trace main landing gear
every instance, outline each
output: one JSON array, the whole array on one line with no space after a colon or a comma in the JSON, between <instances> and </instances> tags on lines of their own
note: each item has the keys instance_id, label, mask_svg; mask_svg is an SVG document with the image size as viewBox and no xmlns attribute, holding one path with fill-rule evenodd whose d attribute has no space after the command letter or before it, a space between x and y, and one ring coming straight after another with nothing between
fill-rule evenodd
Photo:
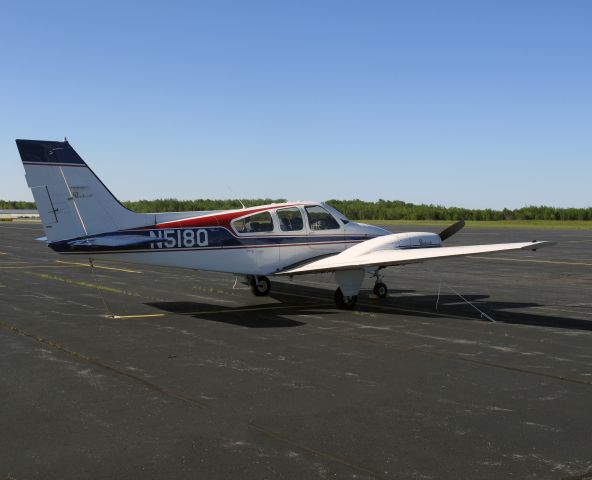
<instances>
[{"instance_id":1,"label":"main landing gear","mask_svg":"<svg viewBox=\"0 0 592 480\"><path fill-rule=\"evenodd\" d=\"M365 273L364 269L359 270L337 271L335 275L339 288L335 291L334 298L335 304L338 309L348 310L353 308L356 304L359 292ZM380 269L375 271L373 275L376 279L373 291L374 295L380 299L385 299L388 295L388 286L382 281L383 277L380 273Z\"/></svg>"},{"instance_id":2,"label":"main landing gear","mask_svg":"<svg viewBox=\"0 0 592 480\"><path fill-rule=\"evenodd\" d=\"M269 279L265 276L249 276L249 284L254 295L257 296L267 296L269 293L271 287L271 283Z\"/></svg>"},{"instance_id":3,"label":"main landing gear","mask_svg":"<svg viewBox=\"0 0 592 480\"><path fill-rule=\"evenodd\" d=\"M388 289L386 284L384 283L379 281L374 285L373 292L377 297L382 299L387 297L388 293Z\"/></svg>"},{"instance_id":4,"label":"main landing gear","mask_svg":"<svg viewBox=\"0 0 592 480\"><path fill-rule=\"evenodd\" d=\"M336 272L336 277L339 288L335 289L334 298L335 304L338 309L347 310L353 309L357 303L358 295L365 272L364 270L360 269L355 271L340 271ZM254 295L260 297L269 295L271 287L271 283L267 276L251 275L247 275L246 280ZM382 282L382 276L375 272L376 280L373 290L375 296L382 299L388 297L388 289L385 283Z\"/></svg>"},{"instance_id":5,"label":"main landing gear","mask_svg":"<svg viewBox=\"0 0 592 480\"><path fill-rule=\"evenodd\" d=\"M340 287L334 292L334 300L337 308L339 309L348 310L353 308L356 304L359 295L345 296ZM374 286L373 291L374 295L382 300L388 296L388 289L386 285L382 282L377 282Z\"/></svg>"},{"instance_id":6,"label":"main landing gear","mask_svg":"<svg viewBox=\"0 0 592 480\"><path fill-rule=\"evenodd\" d=\"M341 288L337 288L334 294L334 299L337 309L348 310L352 309L355 305L357 301L358 295L346 296L343 294Z\"/></svg>"}]
</instances>

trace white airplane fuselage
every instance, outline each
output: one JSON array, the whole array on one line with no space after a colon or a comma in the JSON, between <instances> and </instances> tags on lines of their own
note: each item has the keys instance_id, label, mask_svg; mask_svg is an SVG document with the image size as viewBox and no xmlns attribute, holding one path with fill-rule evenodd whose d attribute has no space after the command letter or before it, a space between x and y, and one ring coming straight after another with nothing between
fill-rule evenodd
<instances>
[{"instance_id":1,"label":"white airplane fuselage","mask_svg":"<svg viewBox=\"0 0 592 480\"><path fill-rule=\"evenodd\" d=\"M395 234L379 227L353 222L325 203L299 202L276 204L226 211L163 213L152 214L132 212L123 206L99 179L67 141L16 140L26 174L26 179L37 204L49 247L58 253L92 260L100 259L179 268L232 273L246 276L256 296L267 295L270 289L269 275L298 275L333 271L338 287L334 296L338 308L353 308L365 274L369 272L377 279L373 292L379 298L387 297L387 287L381 280L380 270L387 267L459 256L517 250L534 250L552 245L552 242L538 241L501 244L444 247L442 242L460 230L465 223L461 219L438 234L418 232Z\"/></svg>"},{"instance_id":2,"label":"white airplane fuselage","mask_svg":"<svg viewBox=\"0 0 592 480\"><path fill-rule=\"evenodd\" d=\"M388 230L374 226L350 221L341 214L323 203L301 202L292 202L254 207L246 209L208 213L202 212L195 216L188 212L186 217L165 221L170 214L156 214L158 222L151 226L122 231L109 232L110 237L134 235L143 235L152 240L150 243L106 246L100 240L105 234L97 236L100 244L94 245L92 238L78 241L73 247L71 242L60 242L51 245L57 252L68 255L80 255L97 260L123 261L133 263L250 275L271 275L292 266L308 260L338 253L369 239L391 234ZM271 223L265 232L249 231L242 232L236 228L244 218L269 214ZM318 212L320 208L332 218L331 228L324 229L309 218L307 209L312 207ZM281 215L284 210L301 215L301 220L292 231L282 230Z\"/></svg>"}]
</instances>

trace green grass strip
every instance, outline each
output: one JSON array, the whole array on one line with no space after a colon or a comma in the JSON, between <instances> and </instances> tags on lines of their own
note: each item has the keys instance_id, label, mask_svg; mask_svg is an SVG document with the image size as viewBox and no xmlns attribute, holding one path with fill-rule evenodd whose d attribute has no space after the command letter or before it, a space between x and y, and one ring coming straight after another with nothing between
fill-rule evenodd
<instances>
[{"instance_id":1,"label":"green grass strip","mask_svg":"<svg viewBox=\"0 0 592 480\"><path fill-rule=\"evenodd\" d=\"M498 221L466 221L466 226L473 228L522 228L545 229L582 230L592 230L592 221L581 221L575 220L571 221L551 220L500 220ZM408 225L427 226L446 226L451 225L454 221L442 220L356 220L356 222L382 226L404 226Z\"/></svg>"}]
</instances>

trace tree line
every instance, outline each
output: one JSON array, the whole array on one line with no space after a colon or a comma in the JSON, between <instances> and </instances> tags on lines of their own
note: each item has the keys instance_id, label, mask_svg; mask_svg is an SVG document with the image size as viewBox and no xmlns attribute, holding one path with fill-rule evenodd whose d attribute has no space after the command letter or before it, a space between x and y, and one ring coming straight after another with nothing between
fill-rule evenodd
<instances>
[{"instance_id":1,"label":"tree line","mask_svg":"<svg viewBox=\"0 0 592 480\"><path fill-rule=\"evenodd\" d=\"M23 201L12 201L0 200L0 210L35 210L37 205L33 202Z\"/></svg>"},{"instance_id":2,"label":"tree line","mask_svg":"<svg viewBox=\"0 0 592 480\"><path fill-rule=\"evenodd\" d=\"M327 203L342 212L352 220L364 219L381 220L457 220L461 219L481 221L486 220L496 221L503 220L592 220L592 207L584 208L558 208L546 206L528 206L515 209L509 209L505 208L501 210L489 209L470 209L429 204L416 204L399 201L380 200L376 202L369 202L358 200L332 200Z\"/></svg>"},{"instance_id":3,"label":"tree line","mask_svg":"<svg viewBox=\"0 0 592 480\"><path fill-rule=\"evenodd\" d=\"M584 208L558 208L546 206L530 206L514 209L469 209L429 204L416 204L399 201L390 201L381 199L376 202L370 202L357 200L331 200L326 202L353 220L456 220L460 219L475 220L592 220L592 207ZM244 199L240 201L229 199L214 200L210 199L182 200L171 198L163 199L131 201L123 202L124 206L134 211L143 213L175 212L188 211L238 209L242 207L241 203L248 207L265 204L285 202L285 199ZM35 202L0 200L0 209L36 209Z\"/></svg>"}]
</instances>

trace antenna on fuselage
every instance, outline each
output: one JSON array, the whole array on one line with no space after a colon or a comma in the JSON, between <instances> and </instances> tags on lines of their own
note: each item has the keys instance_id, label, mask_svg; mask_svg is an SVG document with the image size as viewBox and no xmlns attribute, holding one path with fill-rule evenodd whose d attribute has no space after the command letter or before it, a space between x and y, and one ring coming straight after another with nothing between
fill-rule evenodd
<instances>
[{"instance_id":1,"label":"antenna on fuselage","mask_svg":"<svg viewBox=\"0 0 592 480\"><path fill-rule=\"evenodd\" d=\"M235 193L232 188L228 185L227 184L227 188L230 192L232 196L233 197L237 197ZM241 204L242 209L246 209L246 207L242 201L238 198L235 199Z\"/></svg>"}]
</instances>

